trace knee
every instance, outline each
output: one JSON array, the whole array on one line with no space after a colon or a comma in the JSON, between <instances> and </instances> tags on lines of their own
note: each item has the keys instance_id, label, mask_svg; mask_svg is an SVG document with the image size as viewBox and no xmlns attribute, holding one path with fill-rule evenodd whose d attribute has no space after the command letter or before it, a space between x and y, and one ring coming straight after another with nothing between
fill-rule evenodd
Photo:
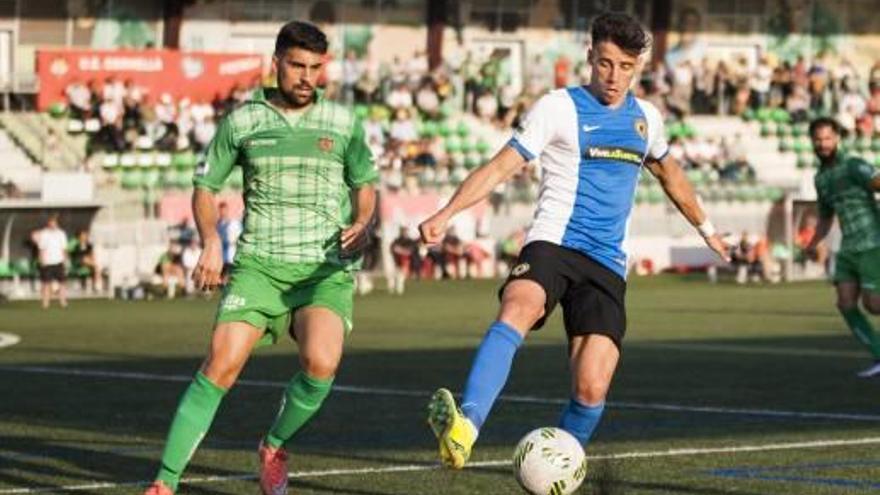
<instances>
[{"instance_id":1,"label":"knee","mask_svg":"<svg viewBox=\"0 0 880 495\"><path fill-rule=\"evenodd\" d=\"M331 378L335 376L339 363L337 359L327 355L308 355L300 354L300 363L303 371L312 377L323 380Z\"/></svg>"},{"instance_id":2,"label":"knee","mask_svg":"<svg viewBox=\"0 0 880 495\"><path fill-rule=\"evenodd\" d=\"M203 368L202 372L210 381L219 386L228 389L233 386L244 364L240 363L228 357L222 356L211 356L206 362Z\"/></svg>"},{"instance_id":3,"label":"knee","mask_svg":"<svg viewBox=\"0 0 880 495\"><path fill-rule=\"evenodd\" d=\"M544 306L526 298L511 298L505 300L502 306L498 319L507 323L516 328L529 329L544 315Z\"/></svg>"},{"instance_id":4,"label":"knee","mask_svg":"<svg viewBox=\"0 0 880 495\"><path fill-rule=\"evenodd\" d=\"M586 379L576 384L574 388L574 398L583 404L592 405L597 405L605 401L609 387L609 383L596 379Z\"/></svg>"}]
</instances>

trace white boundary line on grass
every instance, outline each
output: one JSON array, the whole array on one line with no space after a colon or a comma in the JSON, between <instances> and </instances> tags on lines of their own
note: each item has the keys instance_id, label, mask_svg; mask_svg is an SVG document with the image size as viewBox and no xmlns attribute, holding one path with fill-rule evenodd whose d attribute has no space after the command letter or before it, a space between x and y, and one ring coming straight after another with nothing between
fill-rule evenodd
<instances>
[{"instance_id":1,"label":"white boundary line on grass","mask_svg":"<svg viewBox=\"0 0 880 495\"><path fill-rule=\"evenodd\" d=\"M697 448L684 448L650 451L636 451L586 456L588 460L620 460L719 454L729 454L817 448L840 447L880 444L880 436L850 439L831 439L797 442L715 447ZM401 464L382 467L320 470L294 472L288 473L291 479L380 474L425 471L440 469L439 464ZM119 488L125 486L144 486L150 481L121 482L96 482L85 484L56 487L0 489L0 494L23 494L82 491ZM254 474L243 474L239 475L183 478L182 483L191 484L205 484L218 482L256 479ZM480 461L469 463L468 468L493 467L503 467L511 464L510 459L500 460Z\"/></svg>"},{"instance_id":2,"label":"white boundary line on grass","mask_svg":"<svg viewBox=\"0 0 880 495\"><path fill-rule=\"evenodd\" d=\"M735 408L657 403L648 403L621 401L611 401L606 404L608 408L676 412L686 412L710 414L762 417L855 421L864 422L880 422L880 415L852 413L793 411L766 409ZM177 382L187 383L193 379L191 375L169 375L135 372L120 372L71 368L32 366L0 366L0 370L11 372L135 380ZM410 390L339 385L333 385L333 391L343 393L424 398L431 396L429 392ZM559 405L567 403L567 399L550 398L519 395L500 395L498 400L507 402L546 405L548 404ZM283 388L287 386L286 382L263 380L239 379L236 385L272 388Z\"/></svg>"}]
</instances>

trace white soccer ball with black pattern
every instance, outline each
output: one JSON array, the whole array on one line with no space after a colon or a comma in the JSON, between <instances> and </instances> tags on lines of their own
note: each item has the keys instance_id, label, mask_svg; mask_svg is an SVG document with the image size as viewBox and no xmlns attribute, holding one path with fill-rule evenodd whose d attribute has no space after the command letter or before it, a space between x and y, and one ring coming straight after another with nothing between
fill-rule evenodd
<instances>
[{"instance_id":1,"label":"white soccer ball with black pattern","mask_svg":"<svg viewBox=\"0 0 880 495\"><path fill-rule=\"evenodd\" d=\"M584 451L578 440L566 431L553 427L545 427L532 431L523 437L515 448L513 459L513 467L516 480L525 491L534 495L565 495L573 493L581 484L586 476L586 460Z\"/></svg>"}]
</instances>

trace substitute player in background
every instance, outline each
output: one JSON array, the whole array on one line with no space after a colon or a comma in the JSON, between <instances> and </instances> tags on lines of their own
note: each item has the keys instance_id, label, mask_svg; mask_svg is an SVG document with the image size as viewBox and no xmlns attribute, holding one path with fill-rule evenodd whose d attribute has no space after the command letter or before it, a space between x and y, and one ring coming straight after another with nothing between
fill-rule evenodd
<instances>
[{"instance_id":1,"label":"substitute player in background","mask_svg":"<svg viewBox=\"0 0 880 495\"><path fill-rule=\"evenodd\" d=\"M220 301L208 356L182 398L170 428L156 482L146 491L147 495L172 494L192 454L207 431L223 397L235 381L255 345L275 342L288 328L297 343L302 370L293 377L283 395L278 416L258 448L261 463L260 484L263 494L287 494L287 467L284 445L318 410L330 390L342 354L344 338L352 328L353 255L363 244L375 207L374 183L378 178L360 121L356 120L351 110L323 99L315 89L327 46L326 36L312 24L292 22L284 26L277 37L273 65L277 73L278 90L267 89L226 117L221 123L195 179L193 207L204 249L193 276L199 289L212 289L220 283L223 265L222 246L216 228L218 217L215 194L237 163L242 165L245 179L245 225L230 278Z\"/></svg>"},{"instance_id":2,"label":"substitute player in background","mask_svg":"<svg viewBox=\"0 0 880 495\"><path fill-rule=\"evenodd\" d=\"M871 322L859 308L860 295L865 308L872 314L880 314L880 211L874 194L880 190L880 170L859 157L845 154L839 150L840 125L832 118L820 118L811 122L809 130L815 152L821 164L814 180L817 193L819 220L814 236L805 249L809 254L815 251L819 242L827 236L836 214L839 220L842 233L841 247L836 257L834 279L837 295L837 306L847 325L859 341L868 347L875 362L857 375L866 378L880 375L880 340Z\"/></svg>"},{"instance_id":3,"label":"substitute player in background","mask_svg":"<svg viewBox=\"0 0 880 495\"><path fill-rule=\"evenodd\" d=\"M454 468L464 467L479 432L508 377L514 355L530 330L540 328L557 303L561 303L569 345L572 389L570 400L562 413L560 425L586 445L602 415L605 398L619 359L626 323L624 301L627 258L625 239L639 174L643 163L658 179L667 194L690 223L698 228L710 248L726 259L727 247L706 217L679 164L669 156L661 116L655 107L634 97L629 90L642 56L649 46L649 37L635 19L621 13L599 15L591 27L592 47L588 55L592 76L590 87L571 87L553 91L541 98L505 148L463 182L447 205L420 226L424 242L439 243L452 216L486 197L499 184L534 159L544 168L534 221L521 254L501 292L501 309L477 350L464 390L460 410L447 388L437 390L430 401L428 422L438 439L442 463Z\"/></svg>"}]
</instances>

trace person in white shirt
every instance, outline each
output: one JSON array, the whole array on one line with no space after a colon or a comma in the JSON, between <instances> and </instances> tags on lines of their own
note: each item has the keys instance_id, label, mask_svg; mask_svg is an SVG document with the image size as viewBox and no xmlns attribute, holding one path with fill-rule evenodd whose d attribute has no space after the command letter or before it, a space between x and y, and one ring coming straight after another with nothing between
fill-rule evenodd
<instances>
[{"instance_id":1,"label":"person in white shirt","mask_svg":"<svg viewBox=\"0 0 880 495\"><path fill-rule=\"evenodd\" d=\"M42 309L48 309L52 293L57 292L61 307L67 307L65 283L65 262L67 258L67 246L68 240L64 231L60 228L57 215L52 214L48 219L45 227L32 233L31 239L38 249L38 261L41 284Z\"/></svg>"}]
</instances>

